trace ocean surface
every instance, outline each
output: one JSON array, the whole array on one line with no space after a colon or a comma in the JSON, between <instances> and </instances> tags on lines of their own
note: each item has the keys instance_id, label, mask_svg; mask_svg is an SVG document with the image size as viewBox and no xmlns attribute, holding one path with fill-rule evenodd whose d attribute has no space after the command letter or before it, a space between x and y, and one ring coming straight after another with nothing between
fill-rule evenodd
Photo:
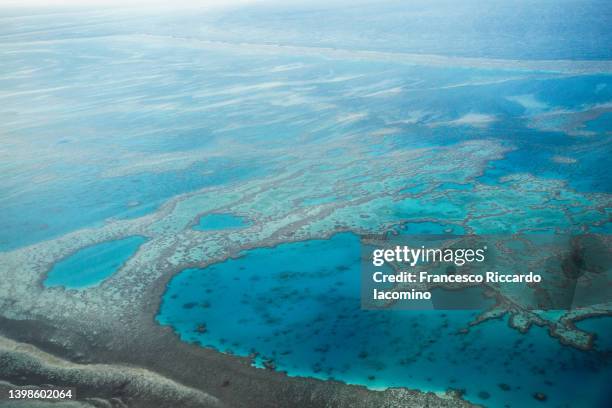
<instances>
[{"instance_id":1,"label":"ocean surface","mask_svg":"<svg viewBox=\"0 0 612 408\"><path fill-rule=\"evenodd\" d=\"M169 201L208 187L234 188L291 171L302 163L322 169L308 199L279 196L253 210L266 220L277 208L312 208L341 202L351 212L350 200L359 197L317 192L335 183L340 187L374 159L394 160L396 152L425 151L434 161L440 151L471 141L491 141L507 150L480 170L470 161L441 175L442 183L433 183L425 168L421 178L411 178L383 205L370 207L370 229L417 234L464 233L468 209L498 205L500 218L528 193L557 191L556 197L529 204L510 227L493 217L471 221L472 231L486 234L519 230L612 232L612 205L600 197L612 193L612 47L612 7L610 1L474 2L414 2L387 1L289 6L247 6L228 11L158 13L126 11L0 9L0 251L8 252L83 229L154 214ZM538 326L523 334L508 327L507 317L482 323L459 335L478 312L362 311L359 302L359 239L353 232L324 231L317 239L243 250L237 258L179 272L170 280L156 320L173 328L183 341L243 356L252 355L257 367L272 366L291 375L332 378L377 389L399 386L432 391L462 389L466 399L489 406L605 407L610 400L612 324L611 318L586 319L577 326L598 335L592 352L564 346ZM44 285L86 290L110 278L135 253L146 238L135 236L82 248L58 262L50 269ZM186 228L195 233L236 232L253 227L250 216L226 208L223 213L201 215ZM503 188L515 176L530 177L521 190L511 188L491 198L488 188ZM430 212L413 197L433 197L443 203ZM334 160L350 169L332 177ZM532 398L537 391L548 396L544 404ZM464 182L469 169L479 174Z\"/></svg>"}]
</instances>

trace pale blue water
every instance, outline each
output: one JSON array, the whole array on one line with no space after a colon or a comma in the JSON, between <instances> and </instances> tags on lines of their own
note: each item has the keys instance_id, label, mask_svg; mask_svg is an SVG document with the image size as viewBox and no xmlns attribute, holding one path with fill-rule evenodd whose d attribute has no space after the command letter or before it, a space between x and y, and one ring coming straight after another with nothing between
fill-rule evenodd
<instances>
[{"instance_id":1,"label":"pale blue water","mask_svg":"<svg viewBox=\"0 0 612 408\"><path fill-rule=\"evenodd\" d=\"M218 214L209 214L201 217L198 224L193 228L196 230L206 231L207 230L214 230L232 228L238 228L248 226L249 222L243 217L238 216L231 214Z\"/></svg>"},{"instance_id":2,"label":"pale blue water","mask_svg":"<svg viewBox=\"0 0 612 408\"><path fill-rule=\"evenodd\" d=\"M208 186L213 186L264 174L266 168L263 164L258 169L249 163L244 163L231 165L223 161L210 161L205 164L196 164L184 170L164 172L160 174L149 172L114 178L101 178L93 169L83 169L74 181L72 173L73 169L66 169L67 179L50 182L45 188L32 190L18 196L12 196L7 192L7 199L0 203L2 213L0 235L0 250L7 250L30 244L87 226L101 225L104 220L111 218L135 218L154 211L168 199L179 194Z\"/></svg>"},{"instance_id":3,"label":"pale blue water","mask_svg":"<svg viewBox=\"0 0 612 408\"><path fill-rule=\"evenodd\" d=\"M272 360L278 369L293 375L331 378L372 387L404 386L435 391L445 390L451 387L465 390L467 399L490 406L539 406L532 393L543 392L549 397L546 406L601 407L606 394L601 392L612 379L609 338L599 345L597 351L585 352L562 346L543 329L535 327L526 336L508 328L506 319L491 321L471 329L468 334L458 334L458 330L465 327L477 312L457 311L450 312L360 311L359 238L345 232L329 239L284 244L272 249L248 250L242 257L201 269L185 270L172 279L164 296L157 321L174 328L182 340L244 356L259 353L254 363L261 367L264 361ZM594 320L588 323L590 329L610 332L612 321ZM204 334L198 331L198 326L206 328Z\"/></svg>"},{"instance_id":4,"label":"pale blue water","mask_svg":"<svg viewBox=\"0 0 612 408\"><path fill-rule=\"evenodd\" d=\"M83 248L56 263L48 273L43 285L50 287L59 286L71 289L83 289L97 285L117 271L138 249L145 241L145 237L137 236L133 236L123 239L104 242Z\"/></svg>"},{"instance_id":5,"label":"pale blue water","mask_svg":"<svg viewBox=\"0 0 612 408\"><path fill-rule=\"evenodd\" d=\"M295 146L342 139L344 132L365 134L389 125L401 129L399 136L380 139L373 145L367 138L363 141L372 155L386 154L396 150L443 146L471 139L495 139L516 149L494 165L478 181L494 184L503 176L523 171L542 177L566 180L571 187L584 191L612 191L612 173L603 166L612 149L606 130L612 128L609 113L585 120L577 129L595 132L593 137L576 137L563 133L563 129L533 128L529 109L508 98L527 94L552 111L575 111L612 101L612 79L611 75L555 76L535 81L521 73L459 68L422 67L366 61L331 61L315 58L278 55L263 59L258 56L211 52L216 64L198 64L191 49L174 48L171 61L159 60L165 51L153 47L144 49L142 59L107 72L96 88L79 76L83 72L97 73L100 65L93 59L74 59L86 47L87 54L110 63L133 52L128 44L116 43L109 49L108 39L88 38L80 42L58 42L49 45L62 69L61 75L52 70L38 70L25 81L3 79L22 66L35 68L39 49L26 44L0 67L0 80L5 88L4 104L26 112L16 116L6 109L1 113L8 118L4 126L13 137L4 136L8 157L2 164L6 177L0 180L0 250L5 251L48 239L87 226L100 225L105 219L136 217L153 211L171 197L203 187L219 185L265 176L288 164L286 155L266 155L269 145L290 152ZM202 86L203 70L207 89L218 92L235 86L248 87L263 83L286 83L289 90L271 91L257 104L245 100L244 107L239 101L203 115L189 111L195 106L191 96ZM106 177L104 172L117 166L131 166L133 159L166 154L186 154L200 149L201 158L187 168L136 172L116 177ZM42 105L53 108L44 123L37 121L37 114L26 111L31 104L26 93L49 87L59 89L44 96L64 103ZM298 83L319 80L306 95L313 100L311 105L278 105ZM384 98L357 98L345 96L353 89L374 84L381 88L402 87L407 90ZM484 127L434 125L477 112L496 119ZM128 78L138 81L145 66L156 76L172 78L163 84L137 82L132 88L117 85ZM117 101L131 100L135 93L141 101L171 100L174 108L119 106ZM223 70L223 66L263 66L262 71L231 81ZM337 130L336 116L357 111L368 112L368 118ZM418 194L429 187L409 179L404 193ZM300 63L305 68L276 73L265 69ZM578 162L572 165L553 163L554 155L570 156ZM244 149L224 150L224 138L244 144ZM222 95L199 99L199 104L225 103ZM327 111L316 110L319 103L333 103L337 108ZM421 112L413 122L398 124L414 111ZM91 106L86 115L72 113L81 105ZM326 83L331 71L331 78L350 77L355 79ZM322 204L332 198L321 198L304 205ZM235 130L218 132L237 123L243 124ZM221 152L221 157L208 159L208 154ZM118 105L117 111L108 111L103 107ZM329 158L339 154L338 148L329 152ZM40 151L24 155L33 146ZM184 67L176 73L173 63ZM41 138L47 143L43 146L36 143ZM572 117L562 123L574 123ZM88 160L75 160L82 155Z\"/></svg>"}]
</instances>

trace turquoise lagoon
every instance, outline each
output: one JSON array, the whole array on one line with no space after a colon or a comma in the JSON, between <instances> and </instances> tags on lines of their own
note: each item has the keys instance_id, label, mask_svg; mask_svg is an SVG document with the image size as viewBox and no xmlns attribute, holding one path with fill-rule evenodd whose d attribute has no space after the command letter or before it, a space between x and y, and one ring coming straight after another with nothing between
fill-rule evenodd
<instances>
[{"instance_id":1,"label":"turquoise lagoon","mask_svg":"<svg viewBox=\"0 0 612 408\"><path fill-rule=\"evenodd\" d=\"M476 311L366 311L360 309L360 291L359 238L351 233L340 233L328 239L283 244L273 248L248 250L241 257L200 269L186 269L172 279L164 296L157 319L160 324L172 326L182 340L234 354L254 357L254 364L260 367L272 361L276 368L293 376L309 376L325 379L332 378L354 384L364 384L374 389L401 386L436 391L452 388L463 390L468 400L490 406L538 406L533 393L544 392L549 406L603 406L605 396L601 392L612 379L612 368L609 355L612 349L609 337L602 337L596 351L585 352L562 346L543 329L534 326L526 335L509 328L506 318L490 321L472 328L467 334L458 334L476 315ZM610 320L594 319L586 325L593 331L610 331Z\"/></svg>"},{"instance_id":2,"label":"turquoise lagoon","mask_svg":"<svg viewBox=\"0 0 612 408\"><path fill-rule=\"evenodd\" d=\"M59 286L71 289L83 289L97 285L117 271L138 249L145 241L145 237L137 236L133 236L122 239L104 242L83 248L57 262L48 273L43 285L50 287Z\"/></svg>"}]
</instances>

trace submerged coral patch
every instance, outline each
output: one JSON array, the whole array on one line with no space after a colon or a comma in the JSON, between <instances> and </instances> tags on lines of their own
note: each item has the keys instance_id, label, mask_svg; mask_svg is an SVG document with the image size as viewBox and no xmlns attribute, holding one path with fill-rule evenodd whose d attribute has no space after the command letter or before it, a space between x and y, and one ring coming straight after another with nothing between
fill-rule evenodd
<instances>
[{"instance_id":1,"label":"submerged coral patch","mask_svg":"<svg viewBox=\"0 0 612 408\"><path fill-rule=\"evenodd\" d=\"M193 229L203 231L245 227L249 225L249 222L243 217L227 213L215 213L209 214L200 217L198 224L193 227Z\"/></svg>"}]
</instances>

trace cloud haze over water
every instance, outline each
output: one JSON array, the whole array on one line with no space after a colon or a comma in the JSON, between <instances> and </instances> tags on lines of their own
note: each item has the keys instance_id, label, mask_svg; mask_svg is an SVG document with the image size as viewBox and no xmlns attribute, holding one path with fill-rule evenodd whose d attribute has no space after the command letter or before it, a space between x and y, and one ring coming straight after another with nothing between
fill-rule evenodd
<instances>
[{"instance_id":1,"label":"cloud haze over water","mask_svg":"<svg viewBox=\"0 0 612 408\"><path fill-rule=\"evenodd\" d=\"M85 7L145 7L158 6L181 7L200 7L204 8L213 7L219 7L248 4L256 2L259 0L5 0L0 2L0 8L5 7Z\"/></svg>"}]
</instances>

